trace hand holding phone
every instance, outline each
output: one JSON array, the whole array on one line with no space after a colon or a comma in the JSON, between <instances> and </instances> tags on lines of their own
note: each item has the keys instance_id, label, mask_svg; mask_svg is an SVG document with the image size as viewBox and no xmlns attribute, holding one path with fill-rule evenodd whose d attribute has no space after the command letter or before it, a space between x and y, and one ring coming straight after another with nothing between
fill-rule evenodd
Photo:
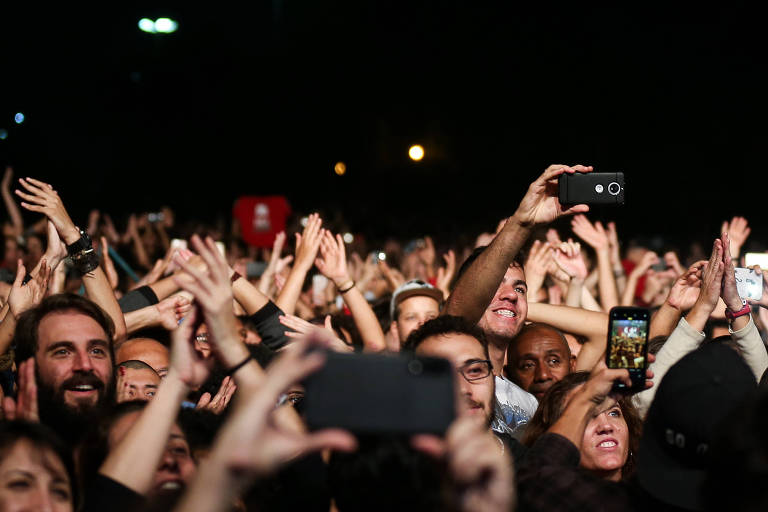
<instances>
[{"instance_id":1,"label":"hand holding phone","mask_svg":"<svg viewBox=\"0 0 768 512\"><path fill-rule=\"evenodd\" d=\"M645 381L648 364L648 336L650 317L650 313L646 308L624 307L615 307L610 310L609 317L609 326L606 355L606 366L610 369L625 369L629 371L632 385L629 389L624 383L615 383L615 390L639 392L645 389Z\"/></svg>"}]
</instances>

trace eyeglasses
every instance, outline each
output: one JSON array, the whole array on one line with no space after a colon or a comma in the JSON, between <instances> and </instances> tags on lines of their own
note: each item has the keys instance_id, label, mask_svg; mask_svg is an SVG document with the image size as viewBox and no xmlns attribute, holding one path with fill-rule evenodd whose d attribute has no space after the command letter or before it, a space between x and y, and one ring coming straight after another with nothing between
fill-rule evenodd
<instances>
[{"instance_id":1,"label":"eyeglasses","mask_svg":"<svg viewBox=\"0 0 768 512\"><path fill-rule=\"evenodd\" d=\"M469 382L477 381L485 378L490 375L492 367L491 361L487 360L470 360L456 370Z\"/></svg>"}]
</instances>

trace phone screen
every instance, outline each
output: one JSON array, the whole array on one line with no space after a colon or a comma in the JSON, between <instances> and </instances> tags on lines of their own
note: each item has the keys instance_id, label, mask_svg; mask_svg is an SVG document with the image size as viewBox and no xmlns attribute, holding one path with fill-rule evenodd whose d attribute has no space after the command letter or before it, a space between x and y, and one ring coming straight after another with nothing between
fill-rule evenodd
<instances>
[{"instance_id":1,"label":"phone screen","mask_svg":"<svg viewBox=\"0 0 768 512\"><path fill-rule=\"evenodd\" d=\"M611 327L611 336L609 361L608 368L621 368L632 369L645 367L648 321L637 319L623 319L613 321Z\"/></svg>"},{"instance_id":2,"label":"phone screen","mask_svg":"<svg viewBox=\"0 0 768 512\"><path fill-rule=\"evenodd\" d=\"M645 371L647 367L648 332L650 317L650 312L645 308L617 307L610 310L610 319L606 357L606 364L609 369L625 369L629 370L634 389L643 389L645 384ZM615 388L624 388L623 384L617 383Z\"/></svg>"},{"instance_id":3,"label":"phone screen","mask_svg":"<svg viewBox=\"0 0 768 512\"><path fill-rule=\"evenodd\" d=\"M768 253L747 253L745 256L745 264L747 267L751 267L755 265L759 265L763 269L768 269Z\"/></svg>"}]
</instances>

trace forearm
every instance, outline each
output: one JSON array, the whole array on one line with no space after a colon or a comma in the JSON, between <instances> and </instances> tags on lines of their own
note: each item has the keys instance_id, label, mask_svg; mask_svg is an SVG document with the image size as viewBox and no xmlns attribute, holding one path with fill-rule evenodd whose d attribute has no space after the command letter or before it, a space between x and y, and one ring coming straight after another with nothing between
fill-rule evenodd
<instances>
[{"instance_id":1,"label":"forearm","mask_svg":"<svg viewBox=\"0 0 768 512\"><path fill-rule=\"evenodd\" d=\"M477 323L482 316L493 297L507 270L530 235L531 228L520 224L513 215L492 242L477 258L460 278L444 309L443 314L461 316L472 323Z\"/></svg>"},{"instance_id":2,"label":"forearm","mask_svg":"<svg viewBox=\"0 0 768 512\"><path fill-rule=\"evenodd\" d=\"M585 429L595 405L583 392L577 392L575 396L569 401L565 410L558 420L546 432L562 435L580 449L581 447Z\"/></svg>"},{"instance_id":3,"label":"forearm","mask_svg":"<svg viewBox=\"0 0 768 512\"><path fill-rule=\"evenodd\" d=\"M16 319L13 314L8 314L9 306L6 304L2 309L2 313L4 317L0 323L0 355L5 354L8 350L14 337L16 325Z\"/></svg>"},{"instance_id":4,"label":"forearm","mask_svg":"<svg viewBox=\"0 0 768 512\"><path fill-rule=\"evenodd\" d=\"M14 229L14 235L17 237L23 235L23 220L19 208L11 194L9 189L5 188L2 188L2 193L3 199Z\"/></svg>"},{"instance_id":5,"label":"forearm","mask_svg":"<svg viewBox=\"0 0 768 512\"><path fill-rule=\"evenodd\" d=\"M287 314L294 314L296 307L306 275L309 269L297 264L293 267L283 287L275 301L278 306L282 310Z\"/></svg>"},{"instance_id":6,"label":"forearm","mask_svg":"<svg viewBox=\"0 0 768 512\"><path fill-rule=\"evenodd\" d=\"M102 268L97 266L94 270L83 275L83 282L88 298L101 307L112 319L114 323L115 331L114 340L117 342L126 336L126 324L125 319L109 282Z\"/></svg>"},{"instance_id":7,"label":"forearm","mask_svg":"<svg viewBox=\"0 0 768 512\"><path fill-rule=\"evenodd\" d=\"M126 313L124 315L126 326L127 335L145 328L155 326L159 324L159 312L156 305L152 305Z\"/></svg>"},{"instance_id":8,"label":"forearm","mask_svg":"<svg viewBox=\"0 0 768 512\"><path fill-rule=\"evenodd\" d=\"M747 363L758 381L768 367L768 353L765 346L762 341L760 334L750 314L736 319L748 318L746 325L739 329L731 329L731 336L740 348L742 357ZM735 321L732 327L737 326Z\"/></svg>"},{"instance_id":9,"label":"forearm","mask_svg":"<svg viewBox=\"0 0 768 512\"><path fill-rule=\"evenodd\" d=\"M602 308L594 297L587 288L586 286L582 286L581 301L581 306L582 308L590 311L603 312Z\"/></svg>"},{"instance_id":10,"label":"forearm","mask_svg":"<svg viewBox=\"0 0 768 512\"><path fill-rule=\"evenodd\" d=\"M146 494L150 488L170 435L171 429L175 421L182 401L188 390L173 368L161 384L156 396L147 405L137 420L124 437L110 453L98 471L140 494Z\"/></svg>"},{"instance_id":11,"label":"forearm","mask_svg":"<svg viewBox=\"0 0 768 512\"><path fill-rule=\"evenodd\" d=\"M619 300L616 285L613 274L613 270L609 250L597 250L598 266L598 283L600 298L600 302L604 310L607 311L618 304Z\"/></svg>"},{"instance_id":12,"label":"forearm","mask_svg":"<svg viewBox=\"0 0 768 512\"><path fill-rule=\"evenodd\" d=\"M177 292L179 288L174 281L172 277L168 277L159 280L155 282L148 285L147 286L152 289L156 296L159 301L164 299L168 297Z\"/></svg>"},{"instance_id":13,"label":"forearm","mask_svg":"<svg viewBox=\"0 0 768 512\"><path fill-rule=\"evenodd\" d=\"M355 324L361 336L365 350L371 352L378 352L386 349L386 342L384 333L373 310L357 287L353 286L350 290L342 294L342 296L352 315Z\"/></svg>"},{"instance_id":14,"label":"forearm","mask_svg":"<svg viewBox=\"0 0 768 512\"><path fill-rule=\"evenodd\" d=\"M652 316L650 324L648 337L651 339L660 336L669 336L677 325L681 317L681 311L678 309L665 302Z\"/></svg>"},{"instance_id":15,"label":"forearm","mask_svg":"<svg viewBox=\"0 0 768 512\"><path fill-rule=\"evenodd\" d=\"M607 335L608 321L608 314L604 313L566 306L537 303L529 305L527 319L530 321L547 323L563 331L588 337Z\"/></svg>"},{"instance_id":16,"label":"forearm","mask_svg":"<svg viewBox=\"0 0 768 512\"><path fill-rule=\"evenodd\" d=\"M261 309L269 302L269 298L254 286L246 278L237 278L232 284L232 289L235 300L241 305L248 315L252 315Z\"/></svg>"},{"instance_id":17,"label":"forearm","mask_svg":"<svg viewBox=\"0 0 768 512\"><path fill-rule=\"evenodd\" d=\"M141 239L138 233L131 233L131 239L133 244L134 252L138 264L146 269L152 269L152 264L149 259L148 255Z\"/></svg>"},{"instance_id":18,"label":"forearm","mask_svg":"<svg viewBox=\"0 0 768 512\"><path fill-rule=\"evenodd\" d=\"M567 306L580 308L581 304L584 280L582 279L572 278L568 286L565 303Z\"/></svg>"},{"instance_id":19,"label":"forearm","mask_svg":"<svg viewBox=\"0 0 768 512\"><path fill-rule=\"evenodd\" d=\"M624 289L621 301L621 306L632 306L634 303L634 299L637 287L638 281L640 276L636 273L631 273L627 280L626 286Z\"/></svg>"}]
</instances>

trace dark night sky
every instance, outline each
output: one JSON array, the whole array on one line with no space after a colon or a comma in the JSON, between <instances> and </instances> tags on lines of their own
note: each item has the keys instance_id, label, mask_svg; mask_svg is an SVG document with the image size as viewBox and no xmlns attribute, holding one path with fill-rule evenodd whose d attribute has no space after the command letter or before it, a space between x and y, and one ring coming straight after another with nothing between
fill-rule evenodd
<instances>
[{"instance_id":1,"label":"dark night sky","mask_svg":"<svg viewBox=\"0 0 768 512\"><path fill-rule=\"evenodd\" d=\"M342 210L350 227L377 236L393 232L408 235L490 229L501 216L511 214L530 181L550 163L586 163L604 171L624 171L627 181L627 206L603 213L619 221L621 233L710 237L726 215L746 214L758 239L768 226L762 215L766 129L766 69L763 16L732 3L713 10L630 9L625 7L533 6L472 1L306 1L253 1L251 6L126 7L121 10L5 12L2 17L2 70L0 122L11 134L0 143L0 160L13 162L19 173L51 179L77 216L94 206L117 212L171 205L183 215L211 218L214 212L227 212L239 194L286 194L296 210ZM137 30L138 18L166 15L180 21L177 34L156 37ZM428 156L418 165L407 160L407 148L412 141L424 144ZM347 163L348 174L337 178L331 169L338 159ZM28 116L24 124L12 127L17 110Z\"/></svg>"}]
</instances>

